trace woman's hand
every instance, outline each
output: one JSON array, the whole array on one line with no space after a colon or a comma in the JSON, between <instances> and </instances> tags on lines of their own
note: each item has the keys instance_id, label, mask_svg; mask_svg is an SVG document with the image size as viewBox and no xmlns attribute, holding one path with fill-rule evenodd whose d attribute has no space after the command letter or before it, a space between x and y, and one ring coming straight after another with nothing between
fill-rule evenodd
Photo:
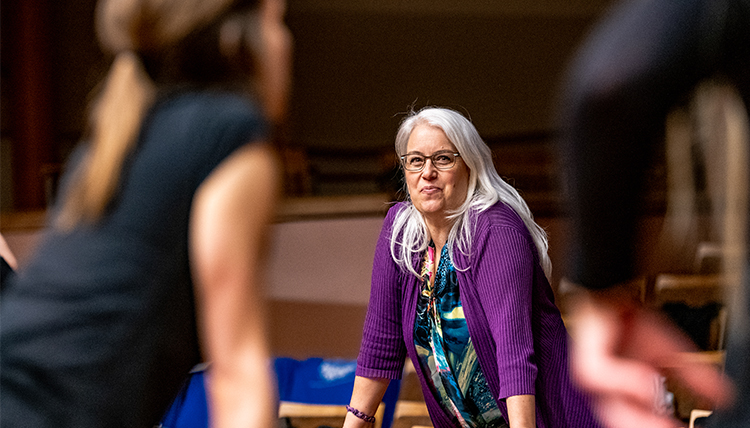
<instances>
[{"instance_id":1,"label":"woman's hand","mask_svg":"<svg viewBox=\"0 0 750 428\"><path fill-rule=\"evenodd\" d=\"M572 322L571 366L573 375L578 384L594 398L596 414L606 427L613 428L648 427L657 428L672 428L680 426L674 418L659 409L664 399L659 380L663 374L672 376L715 405L725 405L729 403L731 394L731 385L716 369L707 364L691 360L686 353L695 350L688 339L672 325L658 314L638 306L614 291L581 292L574 306Z\"/></svg>"}]
</instances>

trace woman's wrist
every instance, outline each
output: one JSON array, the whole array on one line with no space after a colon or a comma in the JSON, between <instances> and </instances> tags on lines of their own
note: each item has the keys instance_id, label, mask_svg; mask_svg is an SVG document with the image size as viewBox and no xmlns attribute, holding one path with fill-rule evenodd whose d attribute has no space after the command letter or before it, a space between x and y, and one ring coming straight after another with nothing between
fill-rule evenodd
<instances>
[{"instance_id":1,"label":"woman's wrist","mask_svg":"<svg viewBox=\"0 0 750 428\"><path fill-rule=\"evenodd\" d=\"M375 423L375 417L367 414L351 406L347 405L346 408L347 408L347 412L352 414L357 418L365 422L370 423Z\"/></svg>"},{"instance_id":2,"label":"woman's wrist","mask_svg":"<svg viewBox=\"0 0 750 428\"><path fill-rule=\"evenodd\" d=\"M369 423L355 416L353 413L347 412L344 422L343 428L370 428L374 426L374 423Z\"/></svg>"}]
</instances>

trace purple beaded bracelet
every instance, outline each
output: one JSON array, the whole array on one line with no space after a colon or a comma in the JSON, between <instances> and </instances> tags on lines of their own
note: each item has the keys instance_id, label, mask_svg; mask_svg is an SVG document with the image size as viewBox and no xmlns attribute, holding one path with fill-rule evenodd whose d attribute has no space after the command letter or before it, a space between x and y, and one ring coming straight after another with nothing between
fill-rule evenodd
<instances>
[{"instance_id":1,"label":"purple beaded bracelet","mask_svg":"<svg viewBox=\"0 0 750 428\"><path fill-rule=\"evenodd\" d=\"M374 423L376 419L372 416L366 414L359 410L347 405L346 407L347 411L351 413L356 417L366 422L370 423Z\"/></svg>"}]
</instances>

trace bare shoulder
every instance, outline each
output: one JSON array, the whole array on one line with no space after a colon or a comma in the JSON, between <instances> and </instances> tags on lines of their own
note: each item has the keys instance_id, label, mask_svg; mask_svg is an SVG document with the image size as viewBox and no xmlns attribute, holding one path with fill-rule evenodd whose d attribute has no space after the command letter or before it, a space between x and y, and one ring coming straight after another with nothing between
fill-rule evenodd
<instances>
[{"instance_id":1,"label":"bare shoulder","mask_svg":"<svg viewBox=\"0 0 750 428\"><path fill-rule=\"evenodd\" d=\"M230 217L225 220L234 220L235 216L242 215L246 218L257 216L265 217L271 214L267 211L274 205L278 193L280 182L279 162L275 152L269 145L261 143L252 143L238 149L215 169L200 186L196 194L192 209L210 213L212 217Z\"/></svg>"},{"instance_id":2,"label":"bare shoulder","mask_svg":"<svg viewBox=\"0 0 750 428\"><path fill-rule=\"evenodd\" d=\"M198 189L198 194L215 194L218 198L228 193L237 196L249 193L251 194L264 191L273 190L279 179L279 169L278 160L275 153L269 145L264 143L251 143L238 149L220 164L207 178Z\"/></svg>"},{"instance_id":3,"label":"bare shoulder","mask_svg":"<svg viewBox=\"0 0 750 428\"><path fill-rule=\"evenodd\" d=\"M218 267L227 260L227 253L246 256L257 251L257 247L265 234L264 230L273 217L279 192L280 176L277 157L273 149L266 144L252 143L239 149L226 159L204 180L195 195L190 216L191 229L190 234L193 260L201 264L215 262Z\"/></svg>"}]
</instances>

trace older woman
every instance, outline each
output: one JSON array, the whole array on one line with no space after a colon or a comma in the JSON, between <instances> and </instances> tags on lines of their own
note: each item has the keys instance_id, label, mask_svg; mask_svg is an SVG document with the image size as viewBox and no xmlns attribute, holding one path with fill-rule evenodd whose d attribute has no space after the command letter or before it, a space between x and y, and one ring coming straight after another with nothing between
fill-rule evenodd
<instances>
[{"instance_id":1,"label":"older woman","mask_svg":"<svg viewBox=\"0 0 750 428\"><path fill-rule=\"evenodd\" d=\"M493 166L491 152L469 120L453 110L428 107L405 118L396 136L396 149L403 165L408 199L389 209L377 245L373 269L371 295L358 362L357 375L345 427L367 426L390 380L400 377L406 355L413 360L434 427L593 427L598 426L583 396L571 385L567 365L567 335L547 277L551 269L546 234L533 220L529 209L517 192L500 178Z\"/></svg>"}]
</instances>

